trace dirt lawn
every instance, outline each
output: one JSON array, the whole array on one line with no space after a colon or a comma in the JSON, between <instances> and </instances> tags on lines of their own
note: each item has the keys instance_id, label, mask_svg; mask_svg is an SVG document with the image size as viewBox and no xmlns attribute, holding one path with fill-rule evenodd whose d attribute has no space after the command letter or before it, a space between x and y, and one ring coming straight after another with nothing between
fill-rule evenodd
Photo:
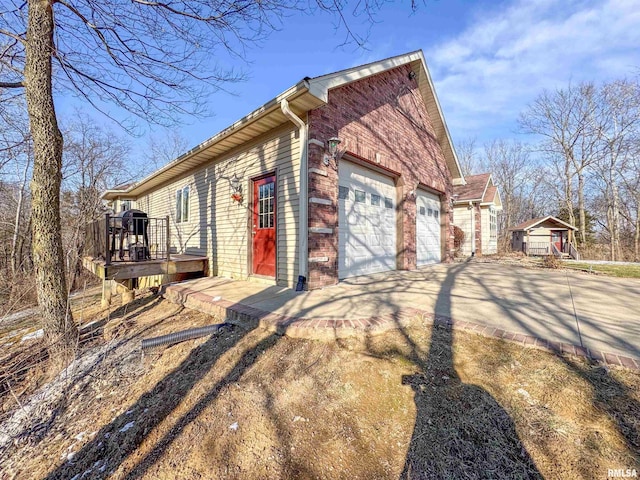
<instances>
[{"instance_id":1,"label":"dirt lawn","mask_svg":"<svg viewBox=\"0 0 640 480\"><path fill-rule=\"evenodd\" d=\"M182 309L150 294L127 306L101 311L97 294L75 298L75 316L86 326L79 358L69 369L47 382L24 376L2 394L3 415L0 427L0 478L147 478L151 479L198 478L262 479L269 478L385 479L390 478L607 478L608 469L636 469L640 473L640 374L625 370L604 368L464 332L435 328L418 318L412 328L380 336L329 343L291 339L246 326L227 326L213 337L187 342L141 356L141 339L214 322L209 316ZM36 351L39 340L35 339L10 347Z\"/></svg>"}]
</instances>

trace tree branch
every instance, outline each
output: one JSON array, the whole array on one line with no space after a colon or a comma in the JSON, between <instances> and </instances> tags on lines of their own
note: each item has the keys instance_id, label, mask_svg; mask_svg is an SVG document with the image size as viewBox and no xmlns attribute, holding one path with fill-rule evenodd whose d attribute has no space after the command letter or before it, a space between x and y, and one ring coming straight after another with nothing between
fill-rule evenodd
<instances>
[{"instance_id":1,"label":"tree branch","mask_svg":"<svg viewBox=\"0 0 640 480\"><path fill-rule=\"evenodd\" d=\"M25 84L21 81L17 82L0 82L0 88L23 88Z\"/></svg>"}]
</instances>

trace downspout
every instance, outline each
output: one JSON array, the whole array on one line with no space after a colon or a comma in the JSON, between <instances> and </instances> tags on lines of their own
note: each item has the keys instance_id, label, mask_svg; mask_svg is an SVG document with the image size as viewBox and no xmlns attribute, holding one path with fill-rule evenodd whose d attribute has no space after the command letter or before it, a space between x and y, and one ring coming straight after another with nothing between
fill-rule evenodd
<instances>
[{"instance_id":1,"label":"downspout","mask_svg":"<svg viewBox=\"0 0 640 480\"><path fill-rule=\"evenodd\" d=\"M281 109L284 115L288 118L298 127L301 147L300 148L300 180L299 203L300 201L299 216L299 276L305 278L297 280L299 285L301 280L304 284L308 279L308 160L307 156L308 142L308 131L306 123L292 112L286 99L283 99L280 104ZM300 289L296 286L296 290Z\"/></svg>"},{"instance_id":2,"label":"downspout","mask_svg":"<svg viewBox=\"0 0 640 480\"><path fill-rule=\"evenodd\" d=\"M475 256L476 245L475 212L473 202L469 201L469 207L471 214L471 241L472 239L471 248L471 257Z\"/></svg>"}]
</instances>

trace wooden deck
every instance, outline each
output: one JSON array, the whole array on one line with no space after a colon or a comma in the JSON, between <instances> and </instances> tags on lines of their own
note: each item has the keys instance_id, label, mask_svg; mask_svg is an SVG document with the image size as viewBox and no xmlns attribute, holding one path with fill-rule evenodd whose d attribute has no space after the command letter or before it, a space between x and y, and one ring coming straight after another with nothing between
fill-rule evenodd
<instances>
[{"instance_id":1,"label":"wooden deck","mask_svg":"<svg viewBox=\"0 0 640 480\"><path fill-rule=\"evenodd\" d=\"M181 273L200 272L206 273L208 257L199 256L172 254L169 260L164 259L140 261L140 262L127 261L121 262L112 262L109 266L105 266L105 260L92 259L91 257L83 257L83 266L88 270L102 279L111 280L123 280L158 275L168 275Z\"/></svg>"}]
</instances>

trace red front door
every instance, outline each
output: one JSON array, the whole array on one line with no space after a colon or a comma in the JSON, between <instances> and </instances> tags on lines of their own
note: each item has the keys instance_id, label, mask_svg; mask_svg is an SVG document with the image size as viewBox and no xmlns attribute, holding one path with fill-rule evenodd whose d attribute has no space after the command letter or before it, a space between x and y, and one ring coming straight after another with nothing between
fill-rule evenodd
<instances>
[{"instance_id":1,"label":"red front door","mask_svg":"<svg viewBox=\"0 0 640 480\"><path fill-rule=\"evenodd\" d=\"M253 273L266 276L275 277L276 271L276 233L275 176L271 175L254 181L253 204L253 220L252 229L253 241L252 253Z\"/></svg>"}]
</instances>

